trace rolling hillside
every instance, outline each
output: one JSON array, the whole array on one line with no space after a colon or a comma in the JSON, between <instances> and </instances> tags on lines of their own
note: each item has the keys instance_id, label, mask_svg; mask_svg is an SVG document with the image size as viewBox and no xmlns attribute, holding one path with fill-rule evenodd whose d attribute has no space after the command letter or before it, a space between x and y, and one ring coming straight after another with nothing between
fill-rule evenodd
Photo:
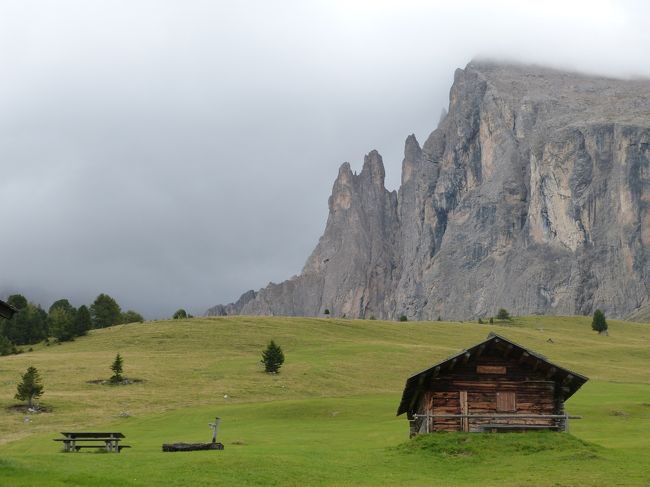
<instances>
[{"instance_id":1,"label":"rolling hillside","mask_svg":"<svg viewBox=\"0 0 650 487\"><path fill-rule=\"evenodd\" d=\"M648 485L650 470L644 455L650 444L650 325L612 321L608 338L590 331L590 319L574 317L529 317L498 325L453 322L395 322L290 318L228 317L130 324L96 331L72 343L34 347L34 351L0 359L0 485L42 485L38 479L48 478L48 485L214 485L217 480L224 485L316 485L377 484L433 485L471 485L480 480L485 485L615 485ZM570 413L583 415L585 419L572 422L569 441L530 434L487 439L494 448L479 445L459 455L454 433L432 446L409 443L406 419L394 416L407 376L483 339L492 330L547 356L551 360L592 379L566 404ZM109 428L123 431L133 449L121 455L61 454L51 439L66 429ZM42 403L53 408L52 412L29 416L5 409L14 404L15 383L29 364L39 368L46 388ZM209 440L208 422L218 415L223 419L220 437L227 448L222 452L160 454L161 442ZM278 376L263 374L259 355L270 338L281 344L288 360ZM127 386L106 386L87 382L111 376L109 367L117 351L125 358L125 376L144 380ZM503 464L498 473L489 466L497 460Z\"/></svg>"}]
</instances>

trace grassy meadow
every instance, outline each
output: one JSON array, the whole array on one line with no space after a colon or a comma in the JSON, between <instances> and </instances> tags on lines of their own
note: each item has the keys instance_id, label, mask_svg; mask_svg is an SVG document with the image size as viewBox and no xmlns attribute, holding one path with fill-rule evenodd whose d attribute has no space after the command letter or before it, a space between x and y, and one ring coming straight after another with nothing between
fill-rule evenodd
<instances>
[{"instance_id":1,"label":"grassy meadow","mask_svg":"<svg viewBox=\"0 0 650 487\"><path fill-rule=\"evenodd\" d=\"M650 487L650 325L611 321L609 336L599 336L590 330L590 319L575 317L527 317L501 324L426 322L396 322L295 318L230 317L137 323L94 331L72 343L35 346L33 351L0 359L0 486L112 485L538 485L542 486L625 485ZM567 412L585 417L571 422L571 434L541 433L487 435L465 434L435 434L409 441L406 417L394 417L407 376L485 338L491 330L547 356L550 360L591 378L567 403ZM121 430L132 448L119 455L96 453L63 454L52 439L67 430ZM18 378L30 364L39 369L46 389L41 402L53 411L30 416L10 410ZM219 440L225 444L225 451L161 453L161 443L209 441L212 435L208 425L217 415L222 418ZM282 346L287 360L279 375L266 375L259 361L261 352L271 338ZM124 387L88 383L111 376L109 367L118 351L124 357L125 376L144 380Z\"/></svg>"}]
</instances>

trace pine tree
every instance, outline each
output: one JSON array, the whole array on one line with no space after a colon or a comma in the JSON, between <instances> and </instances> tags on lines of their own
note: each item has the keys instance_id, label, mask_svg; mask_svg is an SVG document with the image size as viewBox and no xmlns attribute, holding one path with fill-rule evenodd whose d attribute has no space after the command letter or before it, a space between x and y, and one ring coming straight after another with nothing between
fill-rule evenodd
<instances>
[{"instance_id":1,"label":"pine tree","mask_svg":"<svg viewBox=\"0 0 650 487\"><path fill-rule=\"evenodd\" d=\"M0 356L3 356L11 354L15 349L15 347L11 341L3 335L0 335Z\"/></svg>"},{"instance_id":2,"label":"pine tree","mask_svg":"<svg viewBox=\"0 0 650 487\"><path fill-rule=\"evenodd\" d=\"M30 366L22 377L22 381L17 386L17 392L15 396L16 399L24 401L24 400L28 401L28 407L33 408L33 401L43 394L43 387L40 376L36 368L32 366Z\"/></svg>"},{"instance_id":3,"label":"pine tree","mask_svg":"<svg viewBox=\"0 0 650 487\"><path fill-rule=\"evenodd\" d=\"M48 317L50 321L50 333L61 342L72 340L76 334L75 333L75 321L76 309L71 305L67 299L60 299L52 304L48 312Z\"/></svg>"},{"instance_id":4,"label":"pine tree","mask_svg":"<svg viewBox=\"0 0 650 487\"><path fill-rule=\"evenodd\" d=\"M280 368L284 362L284 355L280 346L276 345L272 339L266 349L262 354L262 358L261 362L264 364L266 373L278 373Z\"/></svg>"},{"instance_id":5,"label":"pine tree","mask_svg":"<svg viewBox=\"0 0 650 487\"><path fill-rule=\"evenodd\" d=\"M90 307L90 311L92 318L92 322L93 328L103 328L113 326L121 323L122 319L122 315L120 307L116 301L113 298L106 294L100 294Z\"/></svg>"},{"instance_id":6,"label":"pine tree","mask_svg":"<svg viewBox=\"0 0 650 487\"><path fill-rule=\"evenodd\" d=\"M12 295L7 301L18 310L10 320L3 320L2 329L2 334L12 342L17 345L35 344L46 338L49 332L48 319L47 313L38 305L27 302L23 296L19 295Z\"/></svg>"},{"instance_id":7,"label":"pine tree","mask_svg":"<svg viewBox=\"0 0 650 487\"><path fill-rule=\"evenodd\" d=\"M502 308L500 308L497 314L496 318L500 320L510 320L511 318L508 311L506 309Z\"/></svg>"},{"instance_id":8,"label":"pine tree","mask_svg":"<svg viewBox=\"0 0 650 487\"><path fill-rule=\"evenodd\" d=\"M109 379L113 383L118 383L123 381L122 373L123 371L123 360L119 353L116 356L114 361L110 368L113 372L113 376Z\"/></svg>"},{"instance_id":9,"label":"pine tree","mask_svg":"<svg viewBox=\"0 0 650 487\"><path fill-rule=\"evenodd\" d=\"M602 334L607 331L608 327L604 313L598 308L594 313L592 323L592 329Z\"/></svg>"},{"instance_id":10,"label":"pine tree","mask_svg":"<svg viewBox=\"0 0 650 487\"><path fill-rule=\"evenodd\" d=\"M82 336L86 335L88 331L91 327L91 321L92 321L90 313L88 309L85 305L81 305L78 309L75 316L74 325L74 332L75 336Z\"/></svg>"}]
</instances>

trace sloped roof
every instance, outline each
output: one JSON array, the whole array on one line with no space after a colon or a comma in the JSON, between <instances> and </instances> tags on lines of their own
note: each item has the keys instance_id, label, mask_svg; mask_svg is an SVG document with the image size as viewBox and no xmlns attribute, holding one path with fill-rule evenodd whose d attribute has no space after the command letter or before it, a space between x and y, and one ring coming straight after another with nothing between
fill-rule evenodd
<instances>
[{"instance_id":1,"label":"sloped roof","mask_svg":"<svg viewBox=\"0 0 650 487\"><path fill-rule=\"evenodd\" d=\"M0 301L0 317L3 318L10 319L17 310L12 306L5 302L1 300Z\"/></svg>"},{"instance_id":2,"label":"sloped roof","mask_svg":"<svg viewBox=\"0 0 650 487\"><path fill-rule=\"evenodd\" d=\"M468 360L476 354L482 353L486 350L496 350L500 352L508 352L511 356L519 359L522 364L534 365L536 369L546 374L549 380L562 383L562 390L564 401L572 396L589 378L564 368L551 362L545 357L522 346L496 333L490 333L485 340L411 376L407 379L400 404L397 412L398 416L410 410L413 406L418 395L423 389L423 385L442 372L453 367L459 359Z\"/></svg>"}]
</instances>

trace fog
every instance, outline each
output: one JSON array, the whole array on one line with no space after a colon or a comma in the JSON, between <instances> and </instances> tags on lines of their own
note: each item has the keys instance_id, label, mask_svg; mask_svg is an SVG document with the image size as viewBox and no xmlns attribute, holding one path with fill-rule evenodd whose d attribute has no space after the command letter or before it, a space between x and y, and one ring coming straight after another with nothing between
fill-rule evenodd
<instances>
[{"instance_id":1,"label":"fog","mask_svg":"<svg viewBox=\"0 0 650 487\"><path fill-rule=\"evenodd\" d=\"M325 226L328 195L340 164L348 160L359 171L364 154L375 148L384 156L389 189L398 189L404 139L413 132L421 143L435 127L447 99L454 71L476 57L540 64L616 77L650 77L650 7L642 1L451 2L419 1L238 1L20 1L0 1L0 205L3 233L0 243L0 298L17 291L45 306L64 296L77 305L90 303L101 291L110 294L123 306L152 318L169 316L180 307L201 315L211 305L233 301L243 292L298 274Z\"/></svg>"}]
</instances>

